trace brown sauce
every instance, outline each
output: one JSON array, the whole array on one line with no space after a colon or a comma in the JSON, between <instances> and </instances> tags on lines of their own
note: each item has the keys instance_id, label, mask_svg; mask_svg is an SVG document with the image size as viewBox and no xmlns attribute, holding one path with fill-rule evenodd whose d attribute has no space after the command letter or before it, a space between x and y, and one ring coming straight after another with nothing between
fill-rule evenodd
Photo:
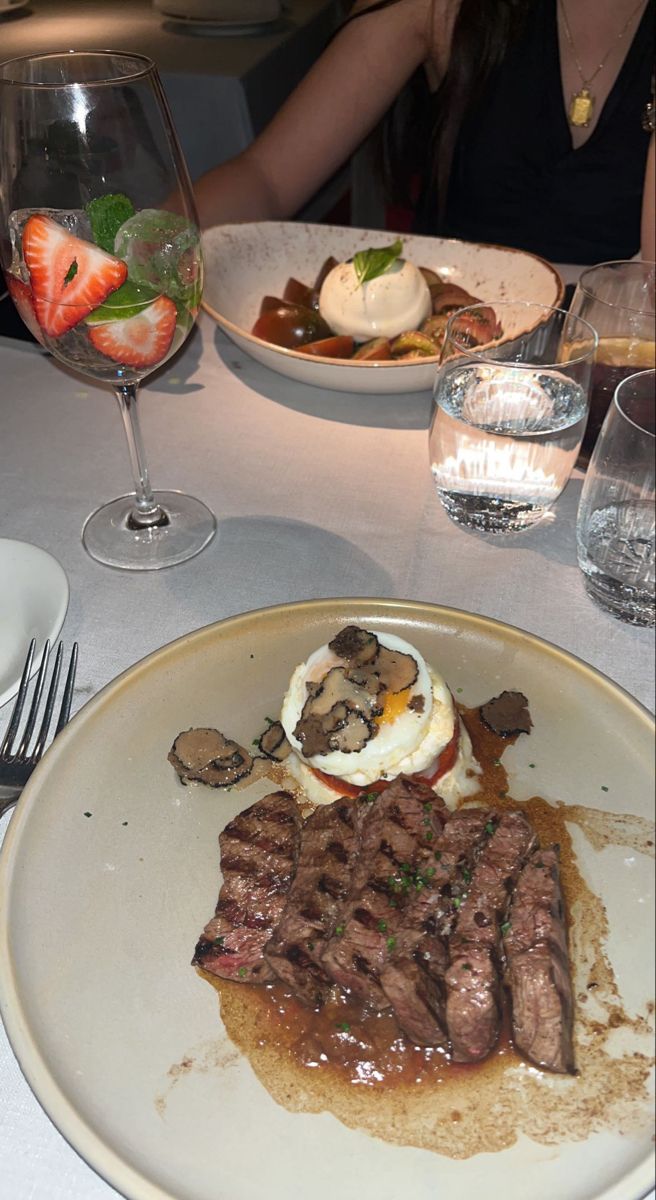
<instances>
[{"instance_id":1,"label":"brown sauce","mask_svg":"<svg viewBox=\"0 0 656 1200\"><path fill-rule=\"evenodd\" d=\"M653 830L645 820L552 803L537 796L521 803L508 796L508 778L502 763L503 752L517 737L502 738L483 725L477 709L460 709L482 770L479 792L464 802L468 805L521 809L530 817L543 845L559 843L563 890L571 920L570 947L577 1007L575 1037L578 1076L550 1076L523 1062L512 1047L506 1014L497 1049L481 1064L454 1065L441 1051L409 1045L391 1013L367 1014L347 996L339 995L318 1012L306 1008L280 984L247 987L200 973L219 993L222 1021L232 1042L247 1056L257 1076L277 1102L292 1111L330 1111L346 1125L395 1143L418 1146L458 1159L511 1146L521 1131L540 1143L579 1140L606 1126L628 1133L643 1127L649 1118L647 1082L652 1061L653 1009L631 1016L625 1012L605 949L609 926L603 904L589 888L578 867L568 826L578 823L594 845L627 844L640 851L653 854ZM619 1030L623 1037L619 1053L608 1042Z\"/></svg>"}]
</instances>

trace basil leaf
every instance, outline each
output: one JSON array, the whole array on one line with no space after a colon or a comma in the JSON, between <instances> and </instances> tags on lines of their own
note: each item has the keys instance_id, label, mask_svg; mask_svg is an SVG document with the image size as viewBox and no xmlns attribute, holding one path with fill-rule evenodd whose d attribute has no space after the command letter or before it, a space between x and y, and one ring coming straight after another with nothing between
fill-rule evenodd
<instances>
[{"instance_id":1,"label":"basil leaf","mask_svg":"<svg viewBox=\"0 0 656 1200\"><path fill-rule=\"evenodd\" d=\"M401 254L403 247L402 239L397 239L391 246L357 252L352 260L358 283L361 285L385 273Z\"/></svg>"}]
</instances>

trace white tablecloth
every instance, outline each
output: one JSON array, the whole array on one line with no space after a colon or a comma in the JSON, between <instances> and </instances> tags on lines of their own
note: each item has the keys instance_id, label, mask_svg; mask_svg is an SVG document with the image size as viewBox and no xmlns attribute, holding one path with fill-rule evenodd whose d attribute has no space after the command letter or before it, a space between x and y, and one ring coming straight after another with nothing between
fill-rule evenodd
<instances>
[{"instance_id":1,"label":"white tablecloth","mask_svg":"<svg viewBox=\"0 0 656 1200\"><path fill-rule=\"evenodd\" d=\"M585 593L575 557L574 524L582 477L577 472L556 506L553 519L523 534L493 540L459 529L448 520L435 496L428 468L427 435L431 396L361 397L303 387L268 371L238 350L204 317L182 354L143 390L142 421L154 485L185 489L203 498L216 512L220 529L212 545L193 561L161 573L129 574L101 567L86 556L79 538L84 517L102 501L131 489L128 460L117 409L109 393L69 374L33 347L0 340L0 535L36 543L55 555L66 570L72 591L62 637L81 642L76 708L137 659L183 633L233 613L298 598L360 595L407 598L446 604L506 621L558 644L600 669L648 706L653 704L654 662L652 633L621 624L595 607ZM106 1200L114 1194L59 1136L32 1096L0 1030L0 1200ZM0 823L2 837L10 817Z\"/></svg>"}]
</instances>

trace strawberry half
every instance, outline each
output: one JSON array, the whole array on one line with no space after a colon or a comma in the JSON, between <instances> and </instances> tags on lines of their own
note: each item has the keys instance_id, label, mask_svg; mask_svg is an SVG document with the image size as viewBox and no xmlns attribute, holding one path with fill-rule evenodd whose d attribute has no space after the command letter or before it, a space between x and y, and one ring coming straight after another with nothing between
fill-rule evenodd
<instances>
[{"instance_id":1,"label":"strawberry half","mask_svg":"<svg viewBox=\"0 0 656 1200\"><path fill-rule=\"evenodd\" d=\"M8 290L14 304L22 320L39 344L44 345L43 334L38 322L35 311L32 293L29 285L12 275L6 273L5 278Z\"/></svg>"},{"instance_id":2,"label":"strawberry half","mask_svg":"<svg viewBox=\"0 0 656 1200\"><path fill-rule=\"evenodd\" d=\"M136 368L152 367L162 361L170 348L177 320L177 311L174 302L166 296L161 296L141 312L131 317L89 327L89 337L94 347L116 362Z\"/></svg>"},{"instance_id":3,"label":"strawberry half","mask_svg":"<svg viewBox=\"0 0 656 1200\"><path fill-rule=\"evenodd\" d=\"M41 328L51 337L57 337L74 327L123 283L127 275L126 264L93 244L74 236L55 221L42 214L34 214L28 218L22 233L23 256L29 272L35 312Z\"/></svg>"}]
</instances>

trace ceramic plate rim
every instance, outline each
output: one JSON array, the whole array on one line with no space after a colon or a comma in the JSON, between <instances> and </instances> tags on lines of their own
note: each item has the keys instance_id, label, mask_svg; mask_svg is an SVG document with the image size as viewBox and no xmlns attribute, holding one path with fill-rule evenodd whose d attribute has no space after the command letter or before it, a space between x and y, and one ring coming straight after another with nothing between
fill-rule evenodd
<instances>
[{"instance_id":1,"label":"ceramic plate rim","mask_svg":"<svg viewBox=\"0 0 656 1200\"><path fill-rule=\"evenodd\" d=\"M50 552L35 544L18 539L1 537L0 542L0 559L5 545L10 551L12 547L20 547L22 551L27 551L27 559L31 555L43 562L47 562L53 577L58 579L60 587L59 602L54 615L48 626L40 631L35 650L35 671L46 638L52 642L58 637L65 619L70 599L70 587L67 575L59 561ZM20 678L20 673L5 691L0 691L0 708L17 694Z\"/></svg>"},{"instance_id":2,"label":"ceramic plate rim","mask_svg":"<svg viewBox=\"0 0 656 1200\"><path fill-rule=\"evenodd\" d=\"M21 837L41 782L46 776L49 763L65 753L83 732L86 724L132 681L150 671L157 662L183 654L186 646L219 636L226 626L236 633L258 619L310 614L326 615L341 607L349 611L383 609L386 619L450 621L466 627L501 634L511 642L527 642L535 653L559 660L587 678L633 712L634 717L653 729L654 719L647 708L607 676L577 656L517 626L454 607L413 600L366 597L334 597L272 605L236 614L185 633L142 658L107 684L81 708L58 737L25 789L24 797L11 822L0 852L0 914L8 911L13 873L21 844ZM178 1200L175 1194L147 1177L109 1147L74 1104L68 1100L42 1056L36 1039L31 1037L28 1021L23 1019L21 998L12 967L8 922L0 920L0 1003L0 1012L11 1045L33 1093L61 1134L100 1176L132 1200ZM595 1195L595 1200L641 1200L653 1186L649 1155L616 1182Z\"/></svg>"}]
</instances>

